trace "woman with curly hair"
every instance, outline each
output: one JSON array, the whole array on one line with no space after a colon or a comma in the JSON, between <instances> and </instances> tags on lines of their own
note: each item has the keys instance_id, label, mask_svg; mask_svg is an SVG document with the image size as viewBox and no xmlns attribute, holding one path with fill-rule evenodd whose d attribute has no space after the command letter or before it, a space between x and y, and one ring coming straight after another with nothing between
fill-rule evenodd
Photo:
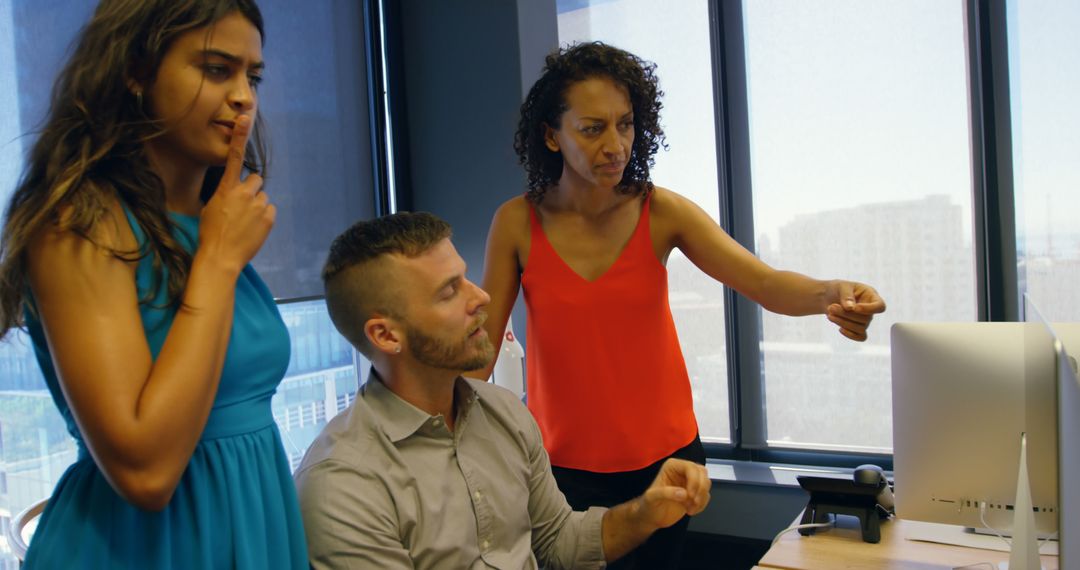
<instances>
[{"instance_id":1,"label":"woman with curly hair","mask_svg":"<svg viewBox=\"0 0 1080 570\"><path fill-rule=\"evenodd\" d=\"M276 215L257 173L242 178L242 170L265 170L258 134L258 86L263 70L263 20L254 0L101 0L56 82L49 112L6 213L0 257L0 338L17 326L26 326L51 395L77 444L78 457L57 482L28 549L24 568L241 569L308 568L307 553L295 490L269 402L289 363L289 335L268 290L249 263L269 234Z\"/></svg>"},{"instance_id":2,"label":"woman with curly hair","mask_svg":"<svg viewBox=\"0 0 1080 570\"><path fill-rule=\"evenodd\" d=\"M693 409L690 385L668 302L665 261L676 246L702 271L772 311L789 315L826 314L844 336L862 342L873 314L884 311L885 303L871 286L848 281L814 279L768 266L733 240L702 209L681 195L652 183L649 170L664 139L659 116L662 104L654 65L617 48L597 42L573 45L548 55L543 72L523 103L514 146L528 174L528 192L504 203L495 214L488 237L483 284L491 296L486 332L498 344L520 287L527 305L527 403L539 423L558 484L574 509L617 504L639 495L651 482L665 458L676 457L705 463ZM611 568L677 568L688 519L659 533Z\"/></svg>"}]
</instances>

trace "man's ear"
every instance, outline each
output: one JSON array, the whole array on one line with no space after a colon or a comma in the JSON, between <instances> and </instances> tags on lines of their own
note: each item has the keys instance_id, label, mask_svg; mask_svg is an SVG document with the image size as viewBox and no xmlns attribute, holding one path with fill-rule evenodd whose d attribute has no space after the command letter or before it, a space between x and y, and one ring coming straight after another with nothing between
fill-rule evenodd
<instances>
[{"instance_id":1,"label":"man's ear","mask_svg":"<svg viewBox=\"0 0 1080 570\"><path fill-rule=\"evenodd\" d=\"M544 131L545 146L553 152L559 152L560 150L558 143L555 137L555 129L546 123L542 123L542 127Z\"/></svg>"},{"instance_id":2,"label":"man's ear","mask_svg":"<svg viewBox=\"0 0 1080 570\"><path fill-rule=\"evenodd\" d=\"M379 351L388 354L400 354L403 348L403 337L398 328L396 321L388 317L376 315L364 323L364 333L373 347Z\"/></svg>"}]
</instances>

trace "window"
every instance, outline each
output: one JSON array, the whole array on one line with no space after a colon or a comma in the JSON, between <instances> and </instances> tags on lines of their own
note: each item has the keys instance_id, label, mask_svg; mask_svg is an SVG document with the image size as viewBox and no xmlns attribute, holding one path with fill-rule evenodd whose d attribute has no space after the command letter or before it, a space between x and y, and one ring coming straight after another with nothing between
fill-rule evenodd
<instances>
[{"instance_id":1,"label":"window","mask_svg":"<svg viewBox=\"0 0 1080 570\"><path fill-rule=\"evenodd\" d=\"M327 313L325 304L321 299L278 305L289 331L292 348L292 357L285 377L272 400L272 412L279 427L291 468L296 468L310 444L328 421L345 408L341 403L355 400L360 373L366 374L369 364L336 330Z\"/></svg>"},{"instance_id":2,"label":"window","mask_svg":"<svg viewBox=\"0 0 1080 570\"><path fill-rule=\"evenodd\" d=\"M875 318L867 343L852 343L822 317L792 318L761 311L761 356L766 418L766 441L769 446L891 453L891 402L889 328L893 322L977 320L977 309L972 242L972 187L964 13L962 3L928 0L917 2L743 2L754 227L757 254L770 265L822 278L848 278L873 285L889 303L888 312Z\"/></svg>"},{"instance_id":3,"label":"window","mask_svg":"<svg viewBox=\"0 0 1080 570\"><path fill-rule=\"evenodd\" d=\"M261 110L269 131L271 162L266 188L279 210L274 230L254 262L276 298L307 299L280 305L292 340L292 362L271 404L293 468L322 425L354 399L360 372L366 372L367 364L338 334L326 314L319 272L332 238L358 219L374 216L363 12L360 3L316 3L297 11L292 3L281 0L261 0L266 27L266 80L260 88ZM24 2L0 3L0 110L7 119L0 121L0 199L5 204L22 171L24 156L33 141L32 131L43 119L53 80L79 28L88 20L97 1L84 0L55 6ZM52 402L25 335L16 332L0 345L0 488L0 519L4 520L49 493L64 470L76 458L74 444ZM0 568L15 565L5 540L0 534ZM42 37L58 39L42 43Z\"/></svg>"},{"instance_id":4,"label":"window","mask_svg":"<svg viewBox=\"0 0 1080 570\"><path fill-rule=\"evenodd\" d=\"M1068 59L1080 49L1074 29L1080 18L1080 5L1074 2L1037 3L1010 1L1007 8L1014 189L1016 204L1017 249L1020 293L1028 292L1044 316L1052 321L1080 321L1080 236L1076 222L1080 207L1080 165L1076 159L1080 151L1077 129L1080 124L1080 110L1073 99L1080 90L1080 70Z\"/></svg>"}]
</instances>

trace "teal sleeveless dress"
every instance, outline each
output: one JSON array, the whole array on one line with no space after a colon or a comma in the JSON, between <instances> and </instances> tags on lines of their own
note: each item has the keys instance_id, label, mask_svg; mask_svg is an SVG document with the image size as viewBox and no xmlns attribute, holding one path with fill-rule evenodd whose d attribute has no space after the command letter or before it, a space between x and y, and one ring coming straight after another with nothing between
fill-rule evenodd
<instances>
[{"instance_id":1,"label":"teal sleeveless dress","mask_svg":"<svg viewBox=\"0 0 1080 570\"><path fill-rule=\"evenodd\" d=\"M294 485L271 409L271 399L288 366L290 355L289 334L267 287L249 264L237 280L234 318L220 384L207 424L169 504L162 512L143 511L127 502L110 486L88 452L61 391L40 323L28 316L28 329L50 393L78 446L78 459L61 477L43 513L28 550L23 569L245 569L308 568L306 546ZM144 329L154 359L160 352L176 311L172 308L160 308L166 295L162 284L152 302L139 305ZM193 253L197 239L199 218L172 214L176 239ZM149 257L140 260L135 274L140 299L152 284L152 261ZM139 242L144 244L145 236L129 212L127 218Z\"/></svg>"}]
</instances>

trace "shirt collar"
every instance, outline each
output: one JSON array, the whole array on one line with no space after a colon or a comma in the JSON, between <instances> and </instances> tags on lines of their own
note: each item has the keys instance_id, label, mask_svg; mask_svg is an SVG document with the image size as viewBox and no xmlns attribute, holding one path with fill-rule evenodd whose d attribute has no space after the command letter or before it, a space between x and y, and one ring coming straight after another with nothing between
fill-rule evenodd
<instances>
[{"instance_id":1,"label":"shirt collar","mask_svg":"<svg viewBox=\"0 0 1080 570\"><path fill-rule=\"evenodd\" d=\"M435 419L441 419L441 414L437 416L429 414L397 396L385 384L372 366L369 373L369 378L362 391L362 397L375 414L384 432L394 444L415 434ZM456 432L463 427L471 409L480 397L477 392L462 376L455 378Z\"/></svg>"}]
</instances>

